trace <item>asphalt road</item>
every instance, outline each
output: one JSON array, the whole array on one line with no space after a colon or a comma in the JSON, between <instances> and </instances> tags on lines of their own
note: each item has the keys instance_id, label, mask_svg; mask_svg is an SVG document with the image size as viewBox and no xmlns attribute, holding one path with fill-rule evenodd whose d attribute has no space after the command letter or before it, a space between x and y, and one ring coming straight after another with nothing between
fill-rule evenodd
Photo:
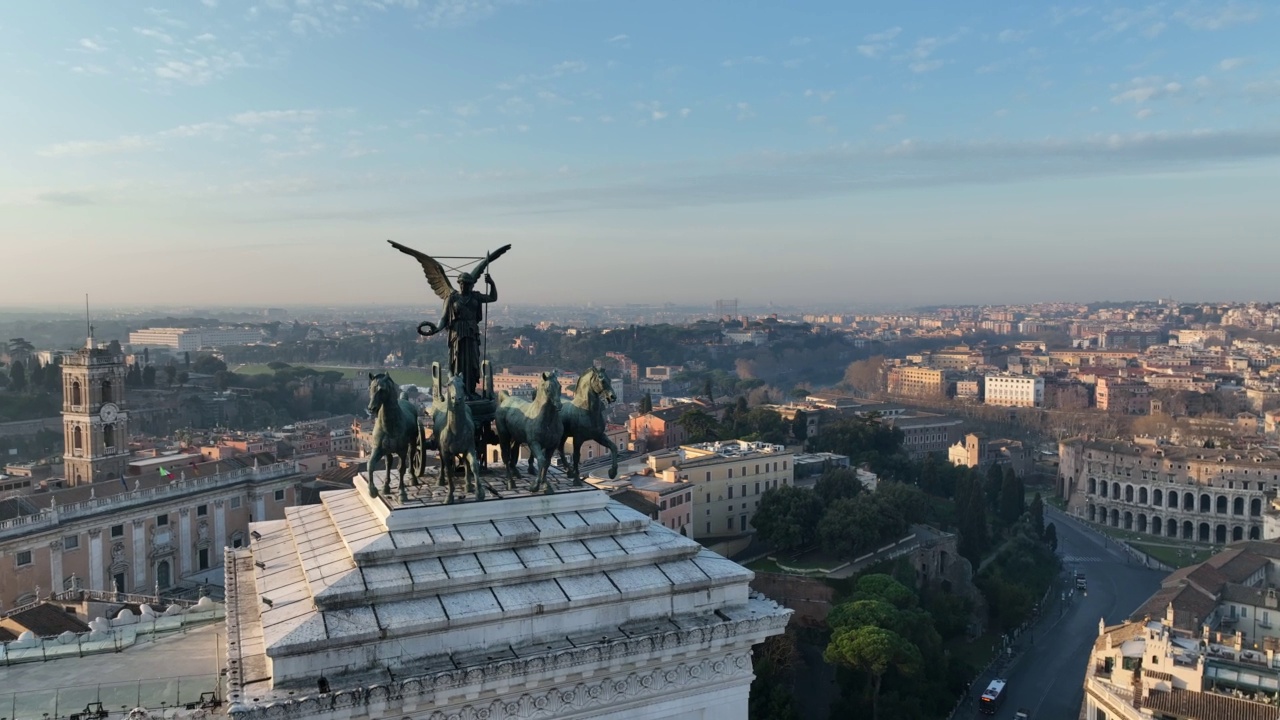
<instances>
[{"instance_id":1,"label":"asphalt road","mask_svg":"<svg viewBox=\"0 0 1280 720\"><path fill-rule=\"evenodd\" d=\"M1086 574L1087 594L1076 593L1066 604L1058 601L1046 611L1038 623L1017 641L1023 651L1001 674L1007 681L1007 698L996 720L1011 719L1018 708L1029 709L1031 720L1077 720L1083 698L1083 682L1090 649L1097 636L1099 617L1109 625L1122 621L1157 590L1165 573L1144 568L1111 541L1046 505L1046 520L1056 526L1059 543L1058 550L1065 572L1058 590L1065 590L1075 569L1081 569ZM976 700L989 679L984 677L974 682L970 693L974 699L972 713L958 713L957 717L985 717L976 712Z\"/></svg>"}]
</instances>

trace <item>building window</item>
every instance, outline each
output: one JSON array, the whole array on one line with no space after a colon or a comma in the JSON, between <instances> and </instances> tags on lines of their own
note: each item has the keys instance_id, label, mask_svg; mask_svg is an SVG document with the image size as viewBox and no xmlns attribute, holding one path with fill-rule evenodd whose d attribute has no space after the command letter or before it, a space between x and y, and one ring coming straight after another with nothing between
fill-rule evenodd
<instances>
[{"instance_id":1,"label":"building window","mask_svg":"<svg viewBox=\"0 0 1280 720\"><path fill-rule=\"evenodd\" d=\"M124 533L124 524L110 526L110 537L114 538L123 537Z\"/></svg>"},{"instance_id":2,"label":"building window","mask_svg":"<svg viewBox=\"0 0 1280 720\"><path fill-rule=\"evenodd\" d=\"M754 494L760 494L760 483L756 482L754 486Z\"/></svg>"},{"instance_id":3,"label":"building window","mask_svg":"<svg viewBox=\"0 0 1280 720\"><path fill-rule=\"evenodd\" d=\"M230 499L230 509L236 509L240 508L241 504L241 498L237 496Z\"/></svg>"},{"instance_id":4,"label":"building window","mask_svg":"<svg viewBox=\"0 0 1280 720\"><path fill-rule=\"evenodd\" d=\"M741 496L746 498L747 494L747 485L742 483L741 488Z\"/></svg>"},{"instance_id":5,"label":"building window","mask_svg":"<svg viewBox=\"0 0 1280 720\"><path fill-rule=\"evenodd\" d=\"M71 535L63 537L62 542L64 551L67 550L74 550L78 548L79 544L79 539L78 535Z\"/></svg>"},{"instance_id":6,"label":"building window","mask_svg":"<svg viewBox=\"0 0 1280 720\"><path fill-rule=\"evenodd\" d=\"M157 516L156 521L156 526L167 526L169 523L169 518L168 514L167 514Z\"/></svg>"},{"instance_id":7,"label":"building window","mask_svg":"<svg viewBox=\"0 0 1280 720\"><path fill-rule=\"evenodd\" d=\"M727 494L728 499L733 499L734 495L734 490L733 486L728 486L727 490L728 496Z\"/></svg>"},{"instance_id":8,"label":"building window","mask_svg":"<svg viewBox=\"0 0 1280 720\"><path fill-rule=\"evenodd\" d=\"M196 514L198 516L208 516L208 508L207 504L202 504L197 507Z\"/></svg>"},{"instance_id":9,"label":"building window","mask_svg":"<svg viewBox=\"0 0 1280 720\"><path fill-rule=\"evenodd\" d=\"M30 565L32 564L32 552L28 550L23 551L18 551L16 554L16 565L19 567Z\"/></svg>"},{"instance_id":10,"label":"building window","mask_svg":"<svg viewBox=\"0 0 1280 720\"><path fill-rule=\"evenodd\" d=\"M285 499L285 489L277 489L274 493L274 500L277 502L283 502Z\"/></svg>"},{"instance_id":11,"label":"building window","mask_svg":"<svg viewBox=\"0 0 1280 720\"><path fill-rule=\"evenodd\" d=\"M709 534L711 533L711 523L708 521L706 524L706 533Z\"/></svg>"},{"instance_id":12,"label":"building window","mask_svg":"<svg viewBox=\"0 0 1280 720\"><path fill-rule=\"evenodd\" d=\"M711 472L707 470L706 475L706 480L707 482L711 481Z\"/></svg>"},{"instance_id":13,"label":"building window","mask_svg":"<svg viewBox=\"0 0 1280 720\"><path fill-rule=\"evenodd\" d=\"M732 479L734 476L733 468L729 468L728 471L728 478Z\"/></svg>"}]
</instances>

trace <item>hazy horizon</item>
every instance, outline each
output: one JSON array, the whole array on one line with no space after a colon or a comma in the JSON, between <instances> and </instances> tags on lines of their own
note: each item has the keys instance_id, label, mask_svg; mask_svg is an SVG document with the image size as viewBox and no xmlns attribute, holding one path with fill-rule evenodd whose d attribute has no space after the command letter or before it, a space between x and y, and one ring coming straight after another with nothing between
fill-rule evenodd
<instances>
[{"instance_id":1,"label":"hazy horizon","mask_svg":"<svg viewBox=\"0 0 1280 720\"><path fill-rule=\"evenodd\" d=\"M1095 301L1105 297L1274 298L1273 269L1280 258L1280 9L1237 0L1040 8L1007 1L978 10L917 0L867 7L830 2L807 6L653 2L641 5L463 0L147 3L131 0L64 13L52 2L15 5L0 28L0 105L9 121L0 142L0 225L8 274L0 305L75 307L90 292L95 306L430 306L434 301L417 265L385 244L387 237L436 255L476 255L509 241L515 247L492 268L503 302L525 305L711 304L735 296L742 305L833 307Z\"/></svg>"}]
</instances>

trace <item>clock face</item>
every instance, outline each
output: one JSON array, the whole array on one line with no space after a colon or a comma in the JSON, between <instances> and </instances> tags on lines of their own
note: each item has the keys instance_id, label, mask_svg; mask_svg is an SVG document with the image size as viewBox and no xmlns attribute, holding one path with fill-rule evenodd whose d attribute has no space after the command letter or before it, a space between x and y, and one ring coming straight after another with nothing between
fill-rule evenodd
<instances>
[{"instance_id":1,"label":"clock face","mask_svg":"<svg viewBox=\"0 0 1280 720\"><path fill-rule=\"evenodd\" d=\"M118 415L119 411L118 407L113 403L105 403L100 410L100 417L103 422L109 423L114 422Z\"/></svg>"}]
</instances>

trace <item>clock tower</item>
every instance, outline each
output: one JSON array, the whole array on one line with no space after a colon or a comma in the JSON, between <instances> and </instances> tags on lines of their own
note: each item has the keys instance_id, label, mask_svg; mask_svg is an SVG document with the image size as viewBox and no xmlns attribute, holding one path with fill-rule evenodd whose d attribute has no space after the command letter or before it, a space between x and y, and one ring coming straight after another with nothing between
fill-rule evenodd
<instances>
[{"instance_id":1,"label":"clock tower","mask_svg":"<svg viewBox=\"0 0 1280 720\"><path fill-rule=\"evenodd\" d=\"M105 348L97 347L91 333L85 346L74 355L65 357L62 364L64 442L64 474L70 486L121 478L126 471L129 458L129 440L128 415L125 409L125 386L126 368L122 357Z\"/></svg>"}]
</instances>

